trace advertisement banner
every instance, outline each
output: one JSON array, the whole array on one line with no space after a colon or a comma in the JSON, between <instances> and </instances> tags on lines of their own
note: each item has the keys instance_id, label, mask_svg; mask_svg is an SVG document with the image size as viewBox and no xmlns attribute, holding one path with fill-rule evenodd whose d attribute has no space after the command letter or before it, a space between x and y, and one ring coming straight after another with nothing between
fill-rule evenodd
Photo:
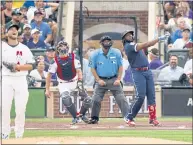
<instances>
[{"instance_id":1,"label":"advertisement banner","mask_svg":"<svg viewBox=\"0 0 193 145\"><path fill-rule=\"evenodd\" d=\"M174 116L178 117L179 116L188 116L192 117L192 108L193 104L192 100L193 90L192 88L171 88L167 87L169 88L162 88L162 115L165 116Z\"/></svg>"},{"instance_id":2,"label":"advertisement banner","mask_svg":"<svg viewBox=\"0 0 193 145\"><path fill-rule=\"evenodd\" d=\"M33 117L31 118L36 117L34 118L38 117L42 117L41 118L46 116L46 100L45 100L46 98L44 94L45 89L43 88L29 88L29 94L28 103L26 109L26 117ZM11 112L11 117L15 117L15 107L14 100L13 100Z\"/></svg>"},{"instance_id":3,"label":"advertisement banner","mask_svg":"<svg viewBox=\"0 0 193 145\"><path fill-rule=\"evenodd\" d=\"M115 117L117 117L121 117L121 112L114 98L114 96L110 95L106 95L103 101L102 100L102 105L105 109L104 111L102 107L100 108L102 108L102 112L105 111L106 116L104 116L102 114L104 113L100 114L102 115L101 117L111 116L115 116L115 114L118 114L118 116ZM59 98L59 114L64 115L69 115L68 111L67 110L63 104L62 103L62 98ZM71 96L73 102L74 102L77 109L77 113L79 111L82 104L81 98L79 97L75 97ZM147 101L146 96L144 102L144 103L141 109L140 108L139 114L147 114L148 112ZM127 102L128 100L129 105L131 105L134 98L134 96L126 96ZM90 110L89 109L88 114L92 111Z\"/></svg>"}]
</instances>

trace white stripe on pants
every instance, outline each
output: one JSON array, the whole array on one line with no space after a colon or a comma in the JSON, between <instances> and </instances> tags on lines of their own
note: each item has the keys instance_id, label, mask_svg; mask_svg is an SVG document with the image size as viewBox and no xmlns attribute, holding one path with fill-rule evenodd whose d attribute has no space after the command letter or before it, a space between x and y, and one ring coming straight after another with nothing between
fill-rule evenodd
<instances>
[{"instance_id":1,"label":"white stripe on pants","mask_svg":"<svg viewBox=\"0 0 193 145\"><path fill-rule=\"evenodd\" d=\"M19 76L15 77L9 76L3 76L2 79L2 133L6 135L9 135L11 131L10 124L10 113L13 99L14 97L15 105L15 110L16 114L15 123L15 131L16 135L23 135L24 131L25 119L25 115L26 107L28 100L29 95L27 82L26 77L27 76Z\"/></svg>"}]
</instances>

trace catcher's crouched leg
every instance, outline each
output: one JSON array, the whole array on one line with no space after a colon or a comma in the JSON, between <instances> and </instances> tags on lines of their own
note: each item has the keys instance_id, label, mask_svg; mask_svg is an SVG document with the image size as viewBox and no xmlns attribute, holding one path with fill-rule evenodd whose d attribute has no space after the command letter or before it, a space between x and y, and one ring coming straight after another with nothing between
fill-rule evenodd
<instances>
[{"instance_id":1,"label":"catcher's crouched leg","mask_svg":"<svg viewBox=\"0 0 193 145\"><path fill-rule=\"evenodd\" d=\"M73 118L76 118L76 110L75 105L74 105L70 96L70 92L66 91L65 91L61 94L63 106L64 105L67 109L69 111Z\"/></svg>"},{"instance_id":2,"label":"catcher's crouched leg","mask_svg":"<svg viewBox=\"0 0 193 145\"><path fill-rule=\"evenodd\" d=\"M90 97L86 97L83 101L80 111L80 116L85 123L88 123L89 121L90 120L86 117L85 113L86 115L86 113L89 109L90 108L92 107L92 98Z\"/></svg>"}]
</instances>

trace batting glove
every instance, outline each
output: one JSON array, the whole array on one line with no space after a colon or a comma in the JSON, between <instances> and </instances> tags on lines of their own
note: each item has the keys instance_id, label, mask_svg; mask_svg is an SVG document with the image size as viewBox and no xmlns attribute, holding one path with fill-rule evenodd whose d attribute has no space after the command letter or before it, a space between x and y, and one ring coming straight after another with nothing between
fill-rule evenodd
<instances>
[{"instance_id":1,"label":"batting glove","mask_svg":"<svg viewBox=\"0 0 193 145\"><path fill-rule=\"evenodd\" d=\"M163 41L167 39L168 39L168 38L170 35L170 33L166 33L166 34L159 37L158 36L159 41Z\"/></svg>"}]
</instances>

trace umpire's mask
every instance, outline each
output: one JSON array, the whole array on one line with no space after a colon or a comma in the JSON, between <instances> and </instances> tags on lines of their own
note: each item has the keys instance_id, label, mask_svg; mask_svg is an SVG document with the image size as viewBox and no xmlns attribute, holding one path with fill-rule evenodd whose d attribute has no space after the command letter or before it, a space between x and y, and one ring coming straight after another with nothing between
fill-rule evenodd
<instances>
[{"instance_id":1,"label":"umpire's mask","mask_svg":"<svg viewBox=\"0 0 193 145\"><path fill-rule=\"evenodd\" d=\"M102 38L101 36L100 42L104 49L110 49L110 47L111 47L113 43L111 37L109 36L103 36Z\"/></svg>"}]
</instances>

